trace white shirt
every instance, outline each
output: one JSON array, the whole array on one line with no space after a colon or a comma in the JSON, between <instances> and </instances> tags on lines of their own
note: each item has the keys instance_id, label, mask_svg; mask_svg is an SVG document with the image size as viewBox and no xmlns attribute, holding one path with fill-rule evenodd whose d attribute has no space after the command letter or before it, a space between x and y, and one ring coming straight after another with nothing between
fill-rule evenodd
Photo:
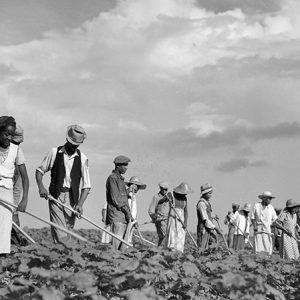
<instances>
[{"instance_id":1,"label":"white shirt","mask_svg":"<svg viewBox=\"0 0 300 300\"><path fill-rule=\"evenodd\" d=\"M132 217L136 222L137 218L137 209L136 198L136 194L132 192L130 192L128 196L129 196L128 198L128 202L130 210Z\"/></svg>"},{"instance_id":2,"label":"white shirt","mask_svg":"<svg viewBox=\"0 0 300 300\"><path fill-rule=\"evenodd\" d=\"M20 147L12 143L11 143L9 147L7 156L5 160L1 165L0 163L0 186L4 187L8 189L12 189L13 187L13 178L15 169L15 165L21 165L25 163L25 160L24 155Z\"/></svg>"},{"instance_id":3,"label":"white shirt","mask_svg":"<svg viewBox=\"0 0 300 300\"><path fill-rule=\"evenodd\" d=\"M238 235L249 234L250 232L250 223L251 221L249 215L246 219L246 216L242 213L244 212L237 212L234 222L235 226L236 224L235 228L234 235Z\"/></svg>"},{"instance_id":4,"label":"white shirt","mask_svg":"<svg viewBox=\"0 0 300 300\"><path fill-rule=\"evenodd\" d=\"M197 209L200 213L203 221L204 221L205 227L209 229L214 229L216 227L212 221L209 218L207 214L207 208L209 205L207 201L205 199L201 198L197 205Z\"/></svg>"},{"instance_id":5,"label":"white shirt","mask_svg":"<svg viewBox=\"0 0 300 300\"><path fill-rule=\"evenodd\" d=\"M256 203L254 206L251 216L251 219L255 221L254 222L255 226L257 226L257 230L262 232L271 233L271 224L277 219L277 215L274 208L271 204L264 206L260 203Z\"/></svg>"},{"instance_id":6,"label":"white shirt","mask_svg":"<svg viewBox=\"0 0 300 300\"><path fill-rule=\"evenodd\" d=\"M63 187L70 188L71 186L71 179L70 175L74 161L74 158L79 155L78 154L76 150L75 153L70 156L66 153L64 146L59 150L59 153L63 153L64 162L65 168L65 176L63 184ZM51 170L55 161L57 150L57 148L52 148L48 154L46 155L41 164L42 165L37 168L37 171L41 172L43 175L47 172ZM82 189L85 188L91 188L88 161L87 157L81 152L81 159L82 185Z\"/></svg>"}]
</instances>

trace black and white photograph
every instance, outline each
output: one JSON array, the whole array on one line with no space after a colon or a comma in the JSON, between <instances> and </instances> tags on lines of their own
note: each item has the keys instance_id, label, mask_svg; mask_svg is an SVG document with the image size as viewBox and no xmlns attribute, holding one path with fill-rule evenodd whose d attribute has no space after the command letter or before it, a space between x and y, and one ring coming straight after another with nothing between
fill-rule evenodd
<instances>
[{"instance_id":1,"label":"black and white photograph","mask_svg":"<svg viewBox=\"0 0 300 300\"><path fill-rule=\"evenodd\" d=\"M300 188L300 0L0 0L0 299L42 300L67 299L112 300L204 300L243 299L300 300Z\"/></svg>"}]
</instances>

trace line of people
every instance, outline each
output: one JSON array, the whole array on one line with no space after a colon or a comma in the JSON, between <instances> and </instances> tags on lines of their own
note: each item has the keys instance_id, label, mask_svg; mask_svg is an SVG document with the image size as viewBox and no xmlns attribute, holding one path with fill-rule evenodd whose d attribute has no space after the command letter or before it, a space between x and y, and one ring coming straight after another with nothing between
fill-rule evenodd
<instances>
[{"instance_id":1,"label":"line of people","mask_svg":"<svg viewBox=\"0 0 300 300\"><path fill-rule=\"evenodd\" d=\"M40 196L48 201L50 218L52 222L70 230L74 228L76 218L83 214L83 205L91 189L88 157L77 148L83 143L87 136L85 131L80 125L72 125L67 128L65 143L61 146L52 148L42 161L41 165L36 170L36 179ZM263 252L272 254L271 224L282 231L280 255L285 258L299 258L296 214L300 204L290 199L286 202L286 207L278 217L270 201L275 197L269 192L265 192L258 197L263 201L255 204L252 210L250 204L245 204L240 210L237 204L233 204L233 211L228 214L225 221L229 226L228 245L236 250L244 249L245 243L249 240L250 226L254 228L254 249L256 253ZM127 156L119 155L114 160L114 169L107 179L106 184L106 197L107 207L102 217L111 232L131 242L134 229L138 229L136 199L139 190L143 190L147 187L138 177L134 176L126 182L124 176L131 160ZM0 119L0 198L11 203L17 202L18 207L15 213L15 222L18 226L17 211L25 212L28 200L29 181L23 151L19 145L23 140L23 132L12 116L3 116ZM188 213L187 196L193 192L191 188L186 182L182 182L170 192L168 183L163 181L159 183L159 192L154 195L148 210L150 218L156 227L158 238L158 245L183 252L187 229ZM197 245L200 249L204 249L217 240L219 235L223 235L218 220L218 216L213 214L211 203L213 188L210 184L205 184L200 187L200 198L196 206L198 222L197 227ZM10 253L10 247L12 232L12 218L13 210L1 201L0 210L0 253ZM51 226L51 232L54 243L67 243L71 240L69 235ZM54 198L75 209L76 215L48 198L49 194ZM49 192L43 184L43 176L50 171L50 181ZM123 249L124 245L114 237L112 243L115 249Z\"/></svg>"},{"instance_id":2,"label":"line of people","mask_svg":"<svg viewBox=\"0 0 300 300\"><path fill-rule=\"evenodd\" d=\"M227 240L229 247L237 251L244 250L247 241L253 247L254 253L265 253L269 255L272 255L276 239L279 239L278 246L280 257L288 259L299 259L299 250L298 243L300 242L298 230L299 226L297 222L297 214L299 211L300 203L292 199L287 200L285 208L277 213L273 206L271 204L271 200L275 198L270 191L265 191L257 197L262 201L257 203L256 203L251 210L251 204L247 203L239 210L239 204L235 203L232 204L232 211L228 212L224 221L225 225L228 225L228 238ZM249 241L250 227L253 227L253 239L254 245Z\"/></svg>"}]
</instances>

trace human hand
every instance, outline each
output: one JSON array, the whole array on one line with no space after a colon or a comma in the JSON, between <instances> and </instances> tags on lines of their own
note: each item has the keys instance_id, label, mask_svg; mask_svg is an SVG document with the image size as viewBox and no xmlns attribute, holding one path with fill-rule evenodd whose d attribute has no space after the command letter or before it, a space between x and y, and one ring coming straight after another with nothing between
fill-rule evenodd
<instances>
[{"instance_id":1,"label":"human hand","mask_svg":"<svg viewBox=\"0 0 300 300\"><path fill-rule=\"evenodd\" d=\"M47 189L44 188L46 187L41 186L43 187L39 187L39 194L41 198L45 198L47 201L48 193Z\"/></svg>"},{"instance_id":2,"label":"human hand","mask_svg":"<svg viewBox=\"0 0 300 300\"><path fill-rule=\"evenodd\" d=\"M17 208L17 211L24 212L25 212L27 205L27 201L22 200L19 204Z\"/></svg>"},{"instance_id":3,"label":"human hand","mask_svg":"<svg viewBox=\"0 0 300 300\"><path fill-rule=\"evenodd\" d=\"M134 226L135 229L138 229L139 225L138 222L135 222L133 226Z\"/></svg>"},{"instance_id":4,"label":"human hand","mask_svg":"<svg viewBox=\"0 0 300 300\"><path fill-rule=\"evenodd\" d=\"M75 213L78 218L81 218L82 213L83 215L83 210L82 206L77 204L74 208L74 210L78 213Z\"/></svg>"},{"instance_id":5,"label":"human hand","mask_svg":"<svg viewBox=\"0 0 300 300\"><path fill-rule=\"evenodd\" d=\"M219 216L217 215L215 215L214 218L217 222L219 220Z\"/></svg>"},{"instance_id":6,"label":"human hand","mask_svg":"<svg viewBox=\"0 0 300 300\"><path fill-rule=\"evenodd\" d=\"M222 230L217 227L214 228L214 229L216 233L222 235Z\"/></svg>"}]
</instances>

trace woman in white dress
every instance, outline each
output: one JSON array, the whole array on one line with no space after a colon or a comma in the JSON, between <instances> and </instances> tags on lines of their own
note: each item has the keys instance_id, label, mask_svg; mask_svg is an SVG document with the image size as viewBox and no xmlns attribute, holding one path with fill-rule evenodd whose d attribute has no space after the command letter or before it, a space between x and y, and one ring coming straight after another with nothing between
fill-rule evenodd
<instances>
[{"instance_id":1,"label":"woman in white dress","mask_svg":"<svg viewBox=\"0 0 300 300\"><path fill-rule=\"evenodd\" d=\"M187 194L192 193L192 190L188 184L183 181L180 185L173 189L173 198L171 194L168 194L170 204L170 209L168 219L167 231L166 236L166 246L168 249L177 250L183 252L184 250L186 230L188 217L187 202Z\"/></svg>"},{"instance_id":2,"label":"woman in white dress","mask_svg":"<svg viewBox=\"0 0 300 300\"><path fill-rule=\"evenodd\" d=\"M137 209L136 196L139 190L147 189L146 188L146 184L140 181L140 179L136 176L132 176L128 182L126 182L126 183L128 187L128 202L133 221L129 223L125 235L127 235L127 237L125 237L129 243L132 243L132 239L134 228L137 228L138 225L137 220Z\"/></svg>"},{"instance_id":3,"label":"woman in white dress","mask_svg":"<svg viewBox=\"0 0 300 300\"><path fill-rule=\"evenodd\" d=\"M13 203L13 180L15 165L18 165L24 189L22 199L18 206L18 211L25 211L27 205L29 182L24 162L22 159L22 153L19 147L11 143L16 127L15 121L13 117L3 116L0 119L0 199ZM10 254L12 221L12 207L0 201L0 254Z\"/></svg>"}]
</instances>

